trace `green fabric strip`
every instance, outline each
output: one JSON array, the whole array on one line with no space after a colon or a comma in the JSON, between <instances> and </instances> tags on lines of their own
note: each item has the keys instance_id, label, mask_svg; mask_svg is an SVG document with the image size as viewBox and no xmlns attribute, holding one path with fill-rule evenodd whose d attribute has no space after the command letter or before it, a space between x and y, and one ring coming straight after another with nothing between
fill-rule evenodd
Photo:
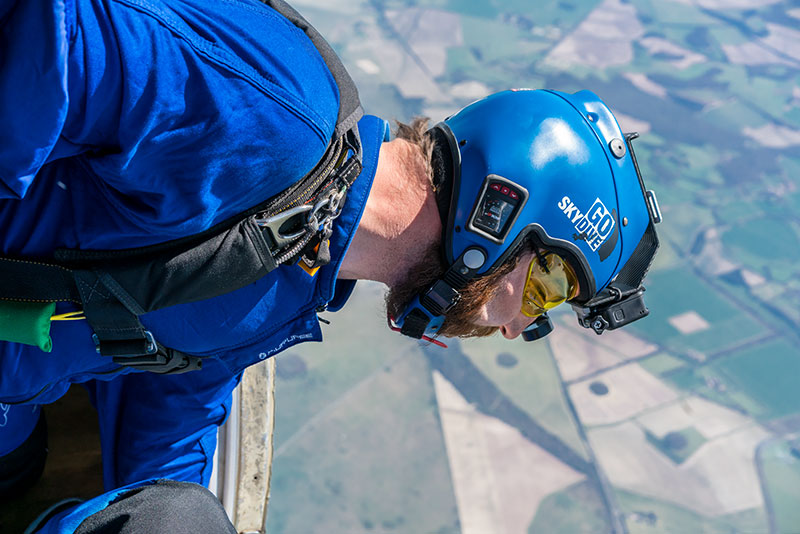
<instances>
[{"instance_id":1,"label":"green fabric strip","mask_svg":"<svg viewBox=\"0 0 800 534\"><path fill-rule=\"evenodd\" d=\"M30 302L0 301L0 340L15 342L36 346L45 352L52 352L52 341L50 335L50 319L54 312L56 306L54 302Z\"/></svg>"}]
</instances>

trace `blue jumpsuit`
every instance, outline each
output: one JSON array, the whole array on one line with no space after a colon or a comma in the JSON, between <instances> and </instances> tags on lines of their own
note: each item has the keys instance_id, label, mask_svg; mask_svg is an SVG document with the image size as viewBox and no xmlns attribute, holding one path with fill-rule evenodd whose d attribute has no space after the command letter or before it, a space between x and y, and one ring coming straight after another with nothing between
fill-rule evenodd
<instances>
[{"instance_id":1,"label":"blue jumpsuit","mask_svg":"<svg viewBox=\"0 0 800 534\"><path fill-rule=\"evenodd\" d=\"M257 0L0 0L0 250L11 256L48 257L55 248L112 249L147 245L195 234L278 193L309 171L323 154L334 129L338 111L338 90L320 55L302 31ZM0 402L12 406L2 414L11 417L17 404L48 404L63 395L71 383L86 383L99 414L106 494L49 522L46 532L72 532L84 517L103 507L122 487L161 477L208 484L218 428L228 413L231 392L244 368L301 342L322 340L316 312L327 305L338 310L355 283L336 280L338 269L361 217L375 171L380 144L389 137L387 123L369 115L360 121L364 169L349 193L331 239L332 262L312 277L298 267L281 267L255 283L227 295L148 313L140 319L161 343L187 353L207 357L202 371L166 377L122 368L96 353L86 321L53 323L51 354L30 346L0 341ZM59 304L59 312L73 309L70 304Z\"/></svg>"}]
</instances>

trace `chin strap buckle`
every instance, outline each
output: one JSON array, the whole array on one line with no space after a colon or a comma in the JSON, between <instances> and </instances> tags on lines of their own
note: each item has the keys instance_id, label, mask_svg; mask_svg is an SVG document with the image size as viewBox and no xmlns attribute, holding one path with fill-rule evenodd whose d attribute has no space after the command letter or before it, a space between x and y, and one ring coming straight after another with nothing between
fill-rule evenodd
<instances>
[{"instance_id":1,"label":"chin strap buckle","mask_svg":"<svg viewBox=\"0 0 800 534\"><path fill-rule=\"evenodd\" d=\"M461 300L461 293L443 280L437 280L421 298L420 303L429 311L436 316L444 315L454 307Z\"/></svg>"}]
</instances>

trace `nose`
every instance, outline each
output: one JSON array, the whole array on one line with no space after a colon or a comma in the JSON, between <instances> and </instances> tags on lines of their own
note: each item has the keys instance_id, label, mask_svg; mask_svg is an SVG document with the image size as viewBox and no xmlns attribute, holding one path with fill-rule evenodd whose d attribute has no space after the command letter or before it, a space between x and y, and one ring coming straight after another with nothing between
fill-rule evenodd
<instances>
[{"instance_id":1,"label":"nose","mask_svg":"<svg viewBox=\"0 0 800 534\"><path fill-rule=\"evenodd\" d=\"M520 332L513 332L508 326L504 325L500 327L501 332L504 337L508 339L513 339L519 336Z\"/></svg>"},{"instance_id":2,"label":"nose","mask_svg":"<svg viewBox=\"0 0 800 534\"><path fill-rule=\"evenodd\" d=\"M533 323L535 319L522 315L512 321L501 326L500 330L503 336L508 339L515 339L529 326Z\"/></svg>"}]
</instances>

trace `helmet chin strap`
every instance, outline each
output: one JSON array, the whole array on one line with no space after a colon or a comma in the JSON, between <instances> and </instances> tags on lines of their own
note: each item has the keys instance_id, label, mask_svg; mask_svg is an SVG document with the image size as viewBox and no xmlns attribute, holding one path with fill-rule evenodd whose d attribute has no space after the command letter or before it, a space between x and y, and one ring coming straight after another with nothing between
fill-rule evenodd
<instances>
[{"instance_id":1,"label":"helmet chin strap","mask_svg":"<svg viewBox=\"0 0 800 534\"><path fill-rule=\"evenodd\" d=\"M461 300L461 291L476 274L486 261L486 254L476 246L467 249L445 273L443 277L432 284L426 291L415 297L400 316L393 320L404 335L418 339L422 339L428 332L432 334L436 333L443 323L446 313Z\"/></svg>"},{"instance_id":2,"label":"helmet chin strap","mask_svg":"<svg viewBox=\"0 0 800 534\"><path fill-rule=\"evenodd\" d=\"M419 339L432 343L443 348L449 348L446 344L442 342L437 339L424 335L422 335ZM396 326L395 325L395 321L393 317L387 315L387 321L389 329L394 332L402 333L402 329Z\"/></svg>"},{"instance_id":3,"label":"helmet chin strap","mask_svg":"<svg viewBox=\"0 0 800 534\"><path fill-rule=\"evenodd\" d=\"M448 268L443 277L436 281L424 292L416 296L397 318L389 317L391 329L413 338L432 340L429 335L435 335L443 323L446 314L461 298L461 291L475 274L464 262L464 253L458 260ZM455 174L458 166L458 149L453 145L454 141L439 127L435 126L426 132L434 141L431 157L432 183L442 227L441 253L445 266L448 262L445 250ZM470 252L471 264L476 263L475 252ZM481 253L478 269L485 261L485 255Z\"/></svg>"}]
</instances>

